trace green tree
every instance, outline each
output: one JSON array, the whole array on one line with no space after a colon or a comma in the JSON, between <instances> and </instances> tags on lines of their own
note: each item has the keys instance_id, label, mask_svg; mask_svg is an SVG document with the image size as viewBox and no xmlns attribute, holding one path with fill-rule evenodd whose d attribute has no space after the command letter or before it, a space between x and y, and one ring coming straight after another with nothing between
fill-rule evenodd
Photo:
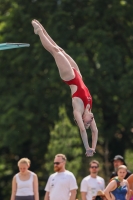
<instances>
[{"instance_id":1,"label":"green tree","mask_svg":"<svg viewBox=\"0 0 133 200\"><path fill-rule=\"evenodd\" d=\"M54 129L51 130L50 135L50 140L48 146L48 150L46 154L46 162L45 167L50 175L51 172L53 172L53 161L56 154L61 153L65 154L67 158L67 169L74 172L74 173L77 177L80 167L80 163L81 165L83 151L82 146L82 144L79 133L78 132L78 128L72 125L66 113L66 109L64 107L60 107L59 115L59 119L60 120L56 121Z\"/></svg>"},{"instance_id":2,"label":"green tree","mask_svg":"<svg viewBox=\"0 0 133 200\"><path fill-rule=\"evenodd\" d=\"M0 119L1 161L0 174L2 184L0 194L1 199L9 199L9 193L13 174L17 172L17 160L21 157L26 156L30 158L32 162L31 169L38 173L41 186L45 184L43 177L45 173L44 162L45 164L45 156L51 135L49 133L59 119L59 108L65 105L67 114L72 124L73 122L71 101L69 88L62 84L53 58L43 48L37 36L33 35L33 29L30 23L33 18L40 20L55 41L73 57L78 64L84 78L85 83L89 88L93 97L93 110L99 131L99 138L95 157L106 163L106 177L108 174L108 160L118 153L124 155L125 149L132 149L133 140L132 137L132 116L133 112L132 108L133 84L132 78L133 74L133 47L133 35L132 14L133 6L131 0L123 1L114 1L94 0L82 1L78 0L72 1L68 0L42 1L19 1L0 0L0 42L26 42L31 44L30 48L17 49L0 52L0 92L1 96L0 101L0 107L1 121ZM82 176L85 176L88 159L83 156L80 168ZM89 142L92 136L89 133Z\"/></svg>"},{"instance_id":3,"label":"green tree","mask_svg":"<svg viewBox=\"0 0 133 200\"><path fill-rule=\"evenodd\" d=\"M45 156L46 157L45 160L46 160L45 165L45 169L47 170L48 174L47 173L48 176L53 173L53 161L56 154L61 153L65 154L67 158L66 169L73 172L77 180L77 181L79 185L82 177L80 172L83 154L82 142L80 138L80 136L78 132L78 128L75 126L73 126L68 117L66 113L66 111L65 107L60 107L59 114L59 119L60 120L56 121L54 129L51 130L50 135L50 140L48 146L48 150Z\"/></svg>"}]
</instances>

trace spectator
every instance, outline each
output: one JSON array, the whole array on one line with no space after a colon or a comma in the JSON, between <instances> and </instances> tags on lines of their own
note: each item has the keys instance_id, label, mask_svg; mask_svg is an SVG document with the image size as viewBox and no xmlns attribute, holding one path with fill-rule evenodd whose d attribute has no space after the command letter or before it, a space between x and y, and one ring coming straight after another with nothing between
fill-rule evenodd
<instances>
[{"instance_id":1,"label":"spectator","mask_svg":"<svg viewBox=\"0 0 133 200\"><path fill-rule=\"evenodd\" d=\"M121 165L125 165L126 167L126 164L123 157L120 155L116 155L113 159L114 173L113 171L110 178L112 178L116 176L117 176L117 171L119 166ZM127 169L127 174L125 175L125 179L127 179L132 173L128 170Z\"/></svg>"},{"instance_id":2,"label":"spectator","mask_svg":"<svg viewBox=\"0 0 133 200\"><path fill-rule=\"evenodd\" d=\"M125 176L127 172L127 167L124 165L120 165L117 170L118 177L114 177L107 186L104 191L105 196L107 199L108 200L128 200L129 198L129 186L127 180L124 179Z\"/></svg>"},{"instance_id":3,"label":"spectator","mask_svg":"<svg viewBox=\"0 0 133 200\"><path fill-rule=\"evenodd\" d=\"M50 176L46 185L45 189L46 193L44 199L45 200L75 200L76 196L76 191L78 187L77 186L76 180L72 172L69 171L65 169L66 161L66 156L62 154L58 154L55 156L54 163L54 169L55 173Z\"/></svg>"},{"instance_id":4,"label":"spectator","mask_svg":"<svg viewBox=\"0 0 133 200\"><path fill-rule=\"evenodd\" d=\"M94 200L94 197L98 194L96 193L100 190L104 190L105 188L105 182L103 178L99 176L98 177L99 167L99 162L95 160L92 160L89 165L89 169L90 175L87 176L82 180L80 189L82 200L92 200L92 197Z\"/></svg>"},{"instance_id":5,"label":"spectator","mask_svg":"<svg viewBox=\"0 0 133 200\"><path fill-rule=\"evenodd\" d=\"M38 179L36 174L29 170L28 170L30 166L30 160L27 158L23 158L18 161L19 174L18 172L13 178L12 183L12 189L11 200L39 200L38 187Z\"/></svg>"}]
</instances>

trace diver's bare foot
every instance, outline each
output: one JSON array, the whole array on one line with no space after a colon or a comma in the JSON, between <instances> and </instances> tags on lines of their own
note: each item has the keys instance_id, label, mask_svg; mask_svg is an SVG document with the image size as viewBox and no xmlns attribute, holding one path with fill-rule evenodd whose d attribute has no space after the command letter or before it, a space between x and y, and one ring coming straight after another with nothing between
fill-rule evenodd
<instances>
[{"instance_id":1,"label":"diver's bare foot","mask_svg":"<svg viewBox=\"0 0 133 200\"><path fill-rule=\"evenodd\" d=\"M31 22L33 27L34 27L34 32L35 34L39 34L40 31L42 31L42 29L39 25L35 20L31 20L33 21Z\"/></svg>"},{"instance_id":2,"label":"diver's bare foot","mask_svg":"<svg viewBox=\"0 0 133 200\"><path fill-rule=\"evenodd\" d=\"M42 25L38 20L34 19L34 20L42 29L45 34L46 31Z\"/></svg>"}]
</instances>

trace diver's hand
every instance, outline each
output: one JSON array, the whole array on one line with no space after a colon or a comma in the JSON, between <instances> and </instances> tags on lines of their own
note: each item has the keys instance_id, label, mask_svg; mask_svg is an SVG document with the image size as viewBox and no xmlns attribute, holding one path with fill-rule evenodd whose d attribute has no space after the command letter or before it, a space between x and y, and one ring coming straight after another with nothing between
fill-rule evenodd
<instances>
[{"instance_id":1,"label":"diver's hand","mask_svg":"<svg viewBox=\"0 0 133 200\"><path fill-rule=\"evenodd\" d=\"M92 157L94 153L96 153L94 149L90 148L88 150L87 148L85 155L88 157Z\"/></svg>"}]
</instances>

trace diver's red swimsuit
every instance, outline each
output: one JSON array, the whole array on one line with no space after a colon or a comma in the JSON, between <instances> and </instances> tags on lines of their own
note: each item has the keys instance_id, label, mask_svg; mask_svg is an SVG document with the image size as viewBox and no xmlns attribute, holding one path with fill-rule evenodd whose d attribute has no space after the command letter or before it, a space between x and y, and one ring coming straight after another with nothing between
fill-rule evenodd
<instances>
[{"instance_id":1,"label":"diver's red swimsuit","mask_svg":"<svg viewBox=\"0 0 133 200\"><path fill-rule=\"evenodd\" d=\"M82 78L78 72L74 67L73 70L75 74L75 78L71 79L73 80L68 81L64 81L66 84L71 85L76 85L77 87L77 91L72 95L72 99L74 97L78 97L82 100L84 104L84 107L85 109L88 103L90 106L89 110L91 110L92 106L92 98L90 93L88 89L85 85L82 79Z\"/></svg>"}]
</instances>

